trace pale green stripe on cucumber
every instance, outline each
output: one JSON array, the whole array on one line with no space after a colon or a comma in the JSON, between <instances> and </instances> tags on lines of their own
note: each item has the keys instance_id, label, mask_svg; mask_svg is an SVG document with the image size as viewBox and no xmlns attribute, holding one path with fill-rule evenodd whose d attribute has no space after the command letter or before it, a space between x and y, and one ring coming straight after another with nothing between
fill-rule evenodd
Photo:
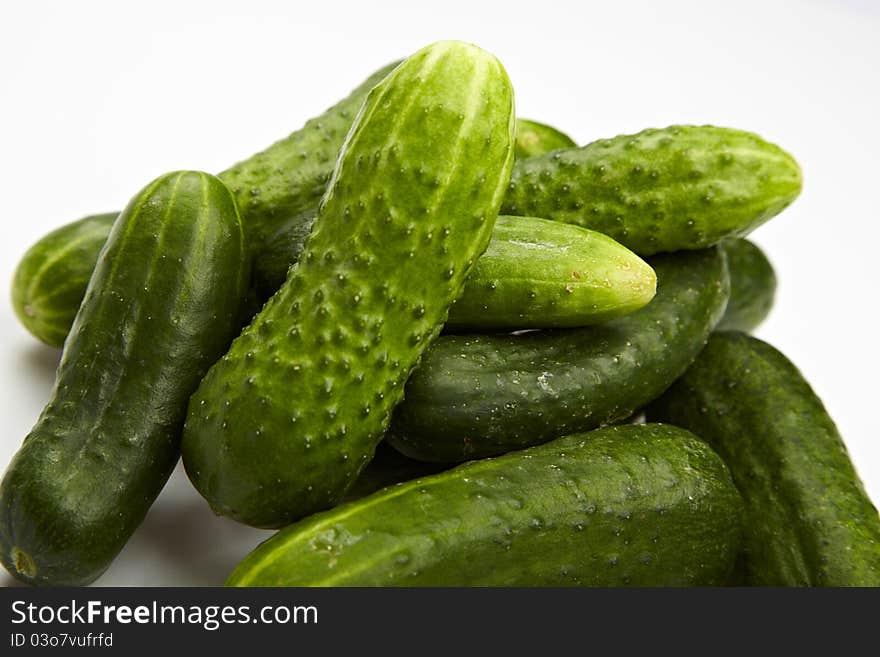
<instances>
[{"instance_id":1,"label":"pale green stripe on cucumber","mask_svg":"<svg viewBox=\"0 0 880 657\"><path fill-rule=\"evenodd\" d=\"M727 580L739 547L742 502L721 459L702 441L684 429L658 424L618 426L566 437L530 449L465 464L447 471L391 486L365 498L316 514L284 529L259 546L238 565L225 583L229 586L661 586L720 585Z\"/></svg>"}]
</instances>

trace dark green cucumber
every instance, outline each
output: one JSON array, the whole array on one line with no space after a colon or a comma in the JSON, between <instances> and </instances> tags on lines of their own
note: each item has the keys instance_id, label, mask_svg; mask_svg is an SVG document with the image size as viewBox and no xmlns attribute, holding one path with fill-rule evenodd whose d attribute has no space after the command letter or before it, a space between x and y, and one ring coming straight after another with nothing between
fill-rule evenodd
<instances>
[{"instance_id":1,"label":"dark green cucumber","mask_svg":"<svg viewBox=\"0 0 880 657\"><path fill-rule=\"evenodd\" d=\"M773 267L761 249L751 241L744 239L731 239L721 243L727 257L731 288L730 298L724 315L715 330L737 330L750 333L765 320L773 305L777 282Z\"/></svg>"},{"instance_id":2,"label":"dark green cucumber","mask_svg":"<svg viewBox=\"0 0 880 657\"><path fill-rule=\"evenodd\" d=\"M177 172L160 177L139 193L119 216L101 253L63 352L52 397L7 470L0 486L0 560L15 577L34 584L83 585L93 581L104 571L140 523L169 476L179 456L179 441L188 399L210 364L220 357L240 324L240 307L249 271L242 225L233 196L220 180L200 172Z\"/></svg>"},{"instance_id":3,"label":"dark green cucumber","mask_svg":"<svg viewBox=\"0 0 880 657\"><path fill-rule=\"evenodd\" d=\"M344 501L348 501L362 498L388 486L431 474L435 474L450 467L450 464L441 464L415 460L407 457L383 441L377 447L373 458L365 467L345 495Z\"/></svg>"},{"instance_id":4,"label":"dark green cucumber","mask_svg":"<svg viewBox=\"0 0 880 657\"><path fill-rule=\"evenodd\" d=\"M546 153L559 148L572 148L578 146L569 136L548 125L525 119L517 119L516 128L515 157L518 159Z\"/></svg>"},{"instance_id":5,"label":"dark green cucumber","mask_svg":"<svg viewBox=\"0 0 880 657\"><path fill-rule=\"evenodd\" d=\"M498 60L474 46L458 42L438 42L412 55L370 93L345 145L301 257L282 286L202 382L192 399L183 440L183 458L190 479L217 512L255 526L277 527L337 503L371 457L388 424L393 407L402 399L405 382L424 350L440 332L452 301L457 297L475 261L488 244L513 161L513 95L509 80Z\"/></svg>"},{"instance_id":6,"label":"dark green cucumber","mask_svg":"<svg viewBox=\"0 0 880 657\"><path fill-rule=\"evenodd\" d=\"M101 250L119 213L114 212L85 217L51 232L27 250L16 268L12 285L12 306L20 322L30 333L51 346L62 346L81 302Z\"/></svg>"},{"instance_id":7,"label":"dark green cucumber","mask_svg":"<svg viewBox=\"0 0 880 657\"><path fill-rule=\"evenodd\" d=\"M797 197L801 188L801 171L795 160L785 151L753 134L732 129L709 126L672 126L594 142L581 148L564 149L517 161L502 210L505 214L537 216L570 223L602 232L643 256L659 252L706 248L730 236L743 236L784 209Z\"/></svg>"},{"instance_id":8,"label":"dark green cucumber","mask_svg":"<svg viewBox=\"0 0 880 657\"><path fill-rule=\"evenodd\" d=\"M375 72L347 97L285 138L218 175L235 194L243 222L249 233L248 242L255 252L262 252L262 243L278 224L298 215L305 210L312 214L324 192L343 141L368 92L394 68L396 62ZM117 213L89 216L56 229L30 247L15 271L12 293L13 307L26 329L43 342L58 347L62 345L85 292L86 285Z\"/></svg>"},{"instance_id":9,"label":"dark green cucumber","mask_svg":"<svg viewBox=\"0 0 880 657\"><path fill-rule=\"evenodd\" d=\"M626 317L592 327L538 331L507 335L443 335L426 353L419 367L406 384L405 402L397 408L387 438L393 446L412 458L431 461L458 461L489 456L545 442L559 436L584 431L624 419L663 392L696 357L723 312L728 296L727 270L723 254L716 249L658 256L648 260L657 273L658 293L646 307Z\"/></svg>"},{"instance_id":10,"label":"dark green cucumber","mask_svg":"<svg viewBox=\"0 0 880 657\"><path fill-rule=\"evenodd\" d=\"M719 585L725 581L738 551L742 502L722 461L705 443L683 429L660 424L618 426L562 438L523 451L465 464L447 471L390 487L363 499L310 517L281 531L248 555L226 581L231 586L662 586Z\"/></svg>"},{"instance_id":11,"label":"dark green cucumber","mask_svg":"<svg viewBox=\"0 0 880 657\"><path fill-rule=\"evenodd\" d=\"M650 301L655 292L656 278L650 266L626 248L604 235L575 226L535 218L499 216L487 250L481 255L468 278L460 297L452 307L446 325L450 329L512 329L580 326L597 323L633 312ZM297 218L288 222L268 240L254 267L259 289L264 292L277 290L283 283L291 263L299 258L310 223Z\"/></svg>"},{"instance_id":12,"label":"dark green cucumber","mask_svg":"<svg viewBox=\"0 0 880 657\"><path fill-rule=\"evenodd\" d=\"M758 339L736 332L716 333L685 375L648 409L649 419L660 419L687 427L709 442L725 460L745 501L743 569L745 584L763 586L880 586L880 516L864 491L833 420L800 372L782 353Z\"/></svg>"}]
</instances>

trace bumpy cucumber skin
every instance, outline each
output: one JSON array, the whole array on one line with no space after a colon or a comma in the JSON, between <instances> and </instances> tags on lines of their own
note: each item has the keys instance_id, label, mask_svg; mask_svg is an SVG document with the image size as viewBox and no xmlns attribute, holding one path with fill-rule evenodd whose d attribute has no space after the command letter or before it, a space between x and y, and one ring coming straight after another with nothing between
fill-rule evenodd
<instances>
[{"instance_id":1,"label":"bumpy cucumber skin","mask_svg":"<svg viewBox=\"0 0 880 657\"><path fill-rule=\"evenodd\" d=\"M178 459L180 434L189 397L212 362L221 356L240 323L240 302L247 284L248 262L242 226L232 194L216 177L197 172L177 172L158 178L135 197L113 225L66 343L51 399L6 472L0 487L0 559L13 576L36 585L85 585L98 577L122 548L162 488Z\"/></svg>"},{"instance_id":2,"label":"bumpy cucumber skin","mask_svg":"<svg viewBox=\"0 0 880 657\"><path fill-rule=\"evenodd\" d=\"M728 237L744 235L783 210L797 197L801 188L801 171L795 160L785 151L753 134L733 129L710 126L672 126L594 142L581 148L560 150L517 161L502 209L503 214L539 216L603 232L644 257L659 252L706 248Z\"/></svg>"},{"instance_id":3,"label":"bumpy cucumber skin","mask_svg":"<svg viewBox=\"0 0 880 657\"><path fill-rule=\"evenodd\" d=\"M308 121L302 128L264 150L224 171L218 175L235 194L253 252L263 253L263 243L283 222L288 225L292 217L308 223L324 191L343 141L368 92L400 62L395 62L373 73L347 97L320 115ZM117 213L89 216L56 229L31 246L17 268L13 281L12 301L15 311L25 328L41 341L56 347L61 346L82 300L88 280ZM266 299L278 289L264 290L255 296ZM308 232L308 224L299 228L304 237ZM298 227L287 227L288 232Z\"/></svg>"},{"instance_id":4,"label":"bumpy cucumber skin","mask_svg":"<svg viewBox=\"0 0 880 657\"><path fill-rule=\"evenodd\" d=\"M102 248L118 213L108 213L89 216L51 232L27 250L15 270L12 287L12 306L20 322L29 332L48 345L61 348L78 309Z\"/></svg>"},{"instance_id":5,"label":"bumpy cucumber skin","mask_svg":"<svg viewBox=\"0 0 880 657\"><path fill-rule=\"evenodd\" d=\"M745 332L751 332L765 320L773 305L777 283L775 272L768 258L758 246L749 240L740 238L723 241L722 246L727 257L731 288L730 298L724 315L715 330L735 330Z\"/></svg>"},{"instance_id":6,"label":"bumpy cucumber skin","mask_svg":"<svg viewBox=\"0 0 880 657\"><path fill-rule=\"evenodd\" d=\"M741 500L722 461L706 444L685 430L666 425L625 425L561 438L541 446L463 465L445 472L393 486L363 499L311 517L279 532L246 557L226 581L230 586L665 586L718 585L725 581L739 548Z\"/></svg>"},{"instance_id":7,"label":"bumpy cucumber skin","mask_svg":"<svg viewBox=\"0 0 880 657\"><path fill-rule=\"evenodd\" d=\"M491 241L468 278L461 296L452 307L445 327L456 330L550 328L575 327L599 323L629 314L646 305L655 296L657 276L648 264L629 250L605 235L575 226L534 218L499 216Z\"/></svg>"},{"instance_id":8,"label":"bumpy cucumber skin","mask_svg":"<svg viewBox=\"0 0 880 657\"><path fill-rule=\"evenodd\" d=\"M451 462L495 455L626 419L636 410L662 393L688 366L699 353L724 310L729 290L725 258L717 249L655 256L648 261L657 273L658 293L647 306L629 316L591 327L530 332L518 335L450 335L441 337L427 352L406 386L405 402L397 408L386 440L409 457L428 461Z\"/></svg>"},{"instance_id":9,"label":"bumpy cucumber skin","mask_svg":"<svg viewBox=\"0 0 880 657\"><path fill-rule=\"evenodd\" d=\"M414 366L438 333L474 262L488 243L513 161L513 92L508 78L498 60L476 47L459 42L440 42L416 53L372 91L346 143L301 258L282 287L206 377L192 399L183 440L183 460L191 480L218 513L258 527L277 527L337 503L373 454Z\"/></svg>"},{"instance_id":10,"label":"bumpy cucumber skin","mask_svg":"<svg viewBox=\"0 0 880 657\"><path fill-rule=\"evenodd\" d=\"M715 333L705 349L681 379L648 409L648 419L669 421L687 428L701 436L724 458L745 501L744 544L744 584L762 586L880 586L880 518L858 478L833 420L796 367L779 351L756 338L737 332Z\"/></svg>"},{"instance_id":11,"label":"bumpy cucumber skin","mask_svg":"<svg viewBox=\"0 0 880 657\"><path fill-rule=\"evenodd\" d=\"M516 128L515 157L519 159L543 154L559 148L573 148L578 145L567 135L551 126L534 121L523 119L517 119Z\"/></svg>"}]
</instances>

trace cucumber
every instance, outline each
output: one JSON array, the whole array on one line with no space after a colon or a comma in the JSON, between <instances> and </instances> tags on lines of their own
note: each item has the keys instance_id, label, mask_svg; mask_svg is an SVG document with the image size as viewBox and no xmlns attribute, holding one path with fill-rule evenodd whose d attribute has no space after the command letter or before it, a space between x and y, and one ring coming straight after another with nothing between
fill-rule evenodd
<instances>
[{"instance_id":1,"label":"cucumber","mask_svg":"<svg viewBox=\"0 0 880 657\"><path fill-rule=\"evenodd\" d=\"M261 152L219 174L220 178L233 190L245 225L249 232L248 242L256 253L262 251L262 243L278 224L307 210L312 214L324 192L340 148L356 114L371 88L385 77L398 63L393 63L373 73L346 98L308 122L300 129ZM40 340L52 346L61 346L82 300L88 280L117 213L85 217L56 229L31 246L18 266L14 275L12 301L15 311L25 328Z\"/></svg>"},{"instance_id":2,"label":"cucumber","mask_svg":"<svg viewBox=\"0 0 880 657\"><path fill-rule=\"evenodd\" d=\"M880 516L864 491L833 420L794 364L772 346L740 332L717 332L685 375L648 409L649 419L663 419L693 430L712 445L728 465L745 502L743 566L744 584L762 586L880 586Z\"/></svg>"},{"instance_id":3,"label":"cucumber","mask_svg":"<svg viewBox=\"0 0 880 657\"><path fill-rule=\"evenodd\" d=\"M438 42L414 54L372 91L350 133L300 259L281 288L205 378L191 401L181 452L190 479L216 512L258 527L277 527L336 503L371 458L422 352L435 338L476 259L488 244L513 161L513 91L499 60L476 47L460 42Z\"/></svg>"},{"instance_id":4,"label":"cucumber","mask_svg":"<svg viewBox=\"0 0 880 657\"><path fill-rule=\"evenodd\" d=\"M405 401L396 410L387 438L395 448L414 459L452 462L495 455L626 419L636 410L662 393L690 364L702 348L724 310L729 290L724 255L716 249L656 256L649 261L658 275L658 293L648 305L630 316L592 327L538 331L506 335L450 335L441 337L426 354L406 386Z\"/></svg>"},{"instance_id":5,"label":"cucumber","mask_svg":"<svg viewBox=\"0 0 880 657\"><path fill-rule=\"evenodd\" d=\"M722 461L705 443L683 429L660 424L618 426L565 437L537 447L455 467L449 471L393 486L363 499L308 518L285 529L264 542L236 567L225 584L232 586L670 586L723 584L733 565L739 545L742 502Z\"/></svg>"},{"instance_id":6,"label":"cucumber","mask_svg":"<svg viewBox=\"0 0 880 657\"><path fill-rule=\"evenodd\" d=\"M604 235L575 226L535 218L499 216L496 222L491 241L468 277L461 295L452 307L446 325L450 329L540 328L580 326L597 323L633 312L650 301L656 289L656 277L651 267L630 251ZM276 291L283 283L290 264L299 258L310 223L297 218L288 222L268 240L254 267L254 275L261 292Z\"/></svg>"},{"instance_id":7,"label":"cucumber","mask_svg":"<svg viewBox=\"0 0 880 657\"><path fill-rule=\"evenodd\" d=\"M781 148L745 131L711 126L672 126L594 142L581 148L559 150L517 161L501 212L505 214L538 216L603 232L644 257L658 252L705 248L732 236L743 236L784 209L797 197L801 188L801 171L795 160Z\"/></svg>"},{"instance_id":8,"label":"cucumber","mask_svg":"<svg viewBox=\"0 0 880 657\"><path fill-rule=\"evenodd\" d=\"M85 585L97 578L108 566L143 519L170 474L179 456L179 440L188 398L211 363L221 356L240 324L240 305L249 272L243 229L233 196L218 178L198 172L176 172L158 178L136 196L113 224L64 348L51 399L0 482L0 559L13 576L29 583L51 585Z\"/></svg>"},{"instance_id":9,"label":"cucumber","mask_svg":"<svg viewBox=\"0 0 880 657\"><path fill-rule=\"evenodd\" d=\"M737 330L750 333L765 320L773 305L777 282L773 267L761 249L751 241L739 238L724 241L722 246L727 257L731 288L730 297L725 313L715 330Z\"/></svg>"},{"instance_id":10,"label":"cucumber","mask_svg":"<svg viewBox=\"0 0 880 657\"><path fill-rule=\"evenodd\" d=\"M525 119L517 119L516 128L515 157L518 159L546 153L559 148L572 148L578 146L569 136L548 125Z\"/></svg>"},{"instance_id":11,"label":"cucumber","mask_svg":"<svg viewBox=\"0 0 880 657\"><path fill-rule=\"evenodd\" d=\"M21 324L33 335L47 344L60 348L63 344L80 304L102 248L119 213L115 212L88 216L52 231L27 250L15 270L12 287L12 306Z\"/></svg>"}]
</instances>

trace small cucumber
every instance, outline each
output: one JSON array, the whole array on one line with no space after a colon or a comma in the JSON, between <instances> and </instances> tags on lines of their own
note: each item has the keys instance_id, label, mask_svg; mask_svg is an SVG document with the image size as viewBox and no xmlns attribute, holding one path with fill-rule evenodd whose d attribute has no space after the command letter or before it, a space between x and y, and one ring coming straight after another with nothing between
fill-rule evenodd
<instances>
[{"instance_id":1,"label":"small cucumber","mask_svg":"<svg viewBox=\"0 0 880 657\"><path fill-rule=\"evenodd\" d=\"M727 257L731 288L730 298L724 315L715 330L737 330L750 333L765 320L773 305L777 282L773 267L762 250L751 241L742 238L726 240L721 245Z\"/></svg>"},{"instance_id":2,"label":"small cucumber","mask_svg":"<svg viewBox=\"0 0 880 657\"><path fill-rule=\"evenodd\" d=\"M594 142L581 148L559 150L517 161L502 209L504 214L537 216L578 225L606 234L644 257L658 252L706 248L729 236L743 236L784 209L797 197L801 188L801 171L795 160L783 150L753 134L732 129L709 126L672 126Z\"/></svg>"},{"instance_id":3,"label":"small cucumber","mask_svg":"<svg viewBox=\"0 0 880 657\"><path fill-rule=\"evenodd\" d=\"M259 527L277 527L337 503L371 457L390 420L391 411L403 397L404 384L426 348L440 332L452 302L458 295L474 263L488 244L513 161L513 91L499 60L474 46L458 42L438 42L412 55L370 93L345 145L301 257L283 285L202 382L192 400L183 439L184 464L192 481L216 512Z\"/></svg>"},{"instance_id":4,"label":"small cucumber","mask_svg":"<svg viewBox=\"0 0 880 657\"><path fill-rule=\"evenodd\" d=\"M592 327L538 331L507 335L450 335L441 337L426 354L406 386L405 401L396 410L387 438L396 449L413 458L431 461L459 461L499 454L622 420L663 392L689 365L703 347L724 309L729 291L724 255L716 249L655 256L650 261L658 277L658 293L647 306L629 316Z\"/></svg>"},{"instance_id":5,"label":"small cucumber","mask_svg":"<svg viewBox=\"0 0 880 657\"><path fill-rule=\"evenodd\" d=\"M702 441L683 429L660 424L618 426L561 438L538 447L465 464L445 472L390 487L361 500L312 516L283 530L259 546L238 565L225 583L230 586L663 586L718 585L725 581L733 565L739 545L742 502L721 459Z\"/></svg>"},{"instance_id":6,"label":"small cucumber","mask_svg":"<svg viewBox=\"0 0 880 657\"><path fill-rule=\"evenodd\" d=\"M79 585L90 583L104 571L139 524L166 481L179 457L179 440L188 400L208 366L220 357L240 324L240 302L247 284L248 265L242 225L233 196L220 180L200 172L177 172L160 177L141 191L118 217L99 258L63 352L52 397L0 482L0 560L15 577L34 584Z\"/></svg>"},{"instance_id":7,"label":"small cucumber","mask_svg":"<svg viewBox=\"0 0 880 657\"><path fill-rule=\"evenodd\" d=\"M479 258L467 280L461 295L452 307L446 325L449 329L508 329L570 327L594 324L631 313L648 303L655 293L656 277L650 266L626 248L604 235L575 226L534 218L500 216L497 220L488 248ZM262 292L277 290L283 283L291 263L299 258L311 222L295 218L269 238L254 267L254 275Z\"/></svg>"},{"instance_id":8,"label":"small cucumber","mask_svg":"<svg viewBox=\"0 0 880 657\"><path fill-rule=\"evenodd\" d=\"M760 586L880 586L880 516L864 491L836 427L822 403L794 365L780 352L758 339L736 332L716 333L685 375L648 409L649 419L662 419L689 428L708 441L726 461L745 502L743 569L745 584Z\"/></svg>"},{"instance_id":9,"label":"small cucumber","mask_svg":"<svg viewBox=\"0 0 880 657\"><path fill-rule=\"evenodd\" d=\"M370 90L394 68L395 63L376 71L347 97L284 139L218 175L235 194L244 225L249 231L248 242L255 252L261 252L263 242L279 223L307 209L312 215L326 187L340 148L356 114ZM56 229L30 247L15 271L12 293L13 306L24 327L41 341L56 347L61 346L82 300L88 280L118 212L105 215L89 216Z\"/></svg>"},{"instance_id":10,"label":"small cucumber","mask_svg":"<svg viewBox=\"0 0 880 657\"><path fill-rule=\"evenodd\" d=\"M52 231L27 250L15 270L12 287L12 306L21 324L32 334L47 344L60 348L63 344L80 304L102 248L119 213L115 212L89 216Z\"/></svg>"},{"instance_id":11,"label":"small cucumber","mask_svg":"<svg viewBox=\"0 0 880 657\"><path fill-rule=\"evenodd\" d=\"M517 119L516 128L515 157L518 159L546 153L559 148L572 148L578 146L569 136L548 125L525 119Z\"/></svg>"}]
</instances>

